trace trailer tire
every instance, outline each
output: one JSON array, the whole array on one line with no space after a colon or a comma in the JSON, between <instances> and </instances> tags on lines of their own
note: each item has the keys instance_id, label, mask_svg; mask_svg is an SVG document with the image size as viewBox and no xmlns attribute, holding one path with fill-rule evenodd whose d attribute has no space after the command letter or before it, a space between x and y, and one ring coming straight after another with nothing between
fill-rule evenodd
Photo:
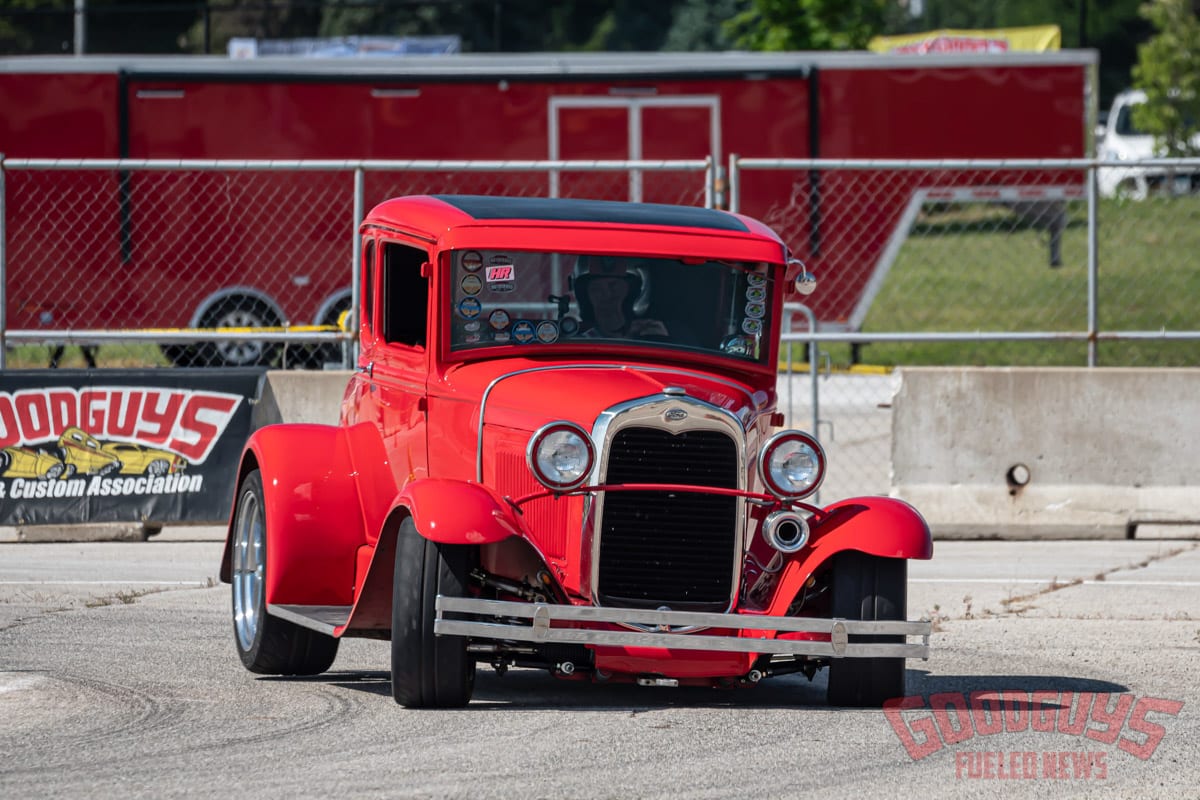
<instances>
[{"instance_id":1,"label":"trailer tire","mask_svg":"<svg viewBox=\"0 0 1200 800\"><path fill-rule=\"evenodd\" d=\"M282 324L276 312L263 300L251 296L235 295L224 298L205 311L200 320L200 328L253 328L276 327ZM193 363L198 366L226 366L231 367L270 366L277 360L280 348L277 344L258 341L225 340L214 342L207 342L197 345Z\"/></svg>"},{"instance_id":2,"label":"trailer tire","mask_svg":"<svg viewBox=\"0 0 1200 800\"><path fill-rule=\"evenodd\" d=\"M474 684L475 662L466 652L467 639L459 637L434 636L436 595L464 596L470 566L471 548L431 542L420 535L411 517L407 517L400 525L397 537L393 580L391 654L392 691L395 702L410 708L444 708L465 706L470 700Z\"/></svg>"},{"instance_id":3,"label":"trailer tire","mask_svg":"<svg viewBox=\"0 0 1200 800\"><path fill-rule=\"evenodd\" d=\"M903 559L884 558L855 551L844 551L835 555L833 561L831 612L833 617L849 620L904 620L906 616L907 561ZM905 660L902 656L881 658L833 658L829 664L827 698L829 705L847 707L879 707L888 699L904 696L905 685ZM888 635L851 635L849 643L904 642L904 636Z\"/></svg>"},{"instance_id":4,"label":"trailer tire","mask_svg":"<svg viewBox=\"0 0 1200 800\"><path fill-rule=\"evenodd\" d=\"M231 543L233 624L235 645L243 665L252 673L286 675L316 675L328 670L336 656L340 640L268 614L265 598L267 549L265 508L260 470L249 472L239 489Z\"/></svg>"}]
</instances>

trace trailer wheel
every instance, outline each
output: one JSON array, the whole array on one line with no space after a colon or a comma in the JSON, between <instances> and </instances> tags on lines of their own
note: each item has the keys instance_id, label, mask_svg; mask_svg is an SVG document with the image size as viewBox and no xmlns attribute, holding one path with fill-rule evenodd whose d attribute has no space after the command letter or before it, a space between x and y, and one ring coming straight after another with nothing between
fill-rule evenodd
<instances>
[{"instance_id":1,"label":"trailer wheel","mask_svg":"<svg viewBox=\"0 0 1200 800\"><path fill-rule=\"evenodd\" d=\"M267 542L261 473L255 470L248 474L240 488L234 522L232 560L232 602L234 637L238 654L247 670L259 674L312 675L324 672L331 666L336 656L339 640L269 615L266 608L265 589Z\"/></svg>"},{"instance_id":2,"label":"trailer wheel","mask_svg":"<svg viewBox=\"0 0 1200 800\"><path fill-rule=\"evenodd\" d=\"M410 516L400 524L396 546L392 609L391 662L393 696L396 702L409 708L460 707L469 703L473 689L475 664L466 651L467 640L460 637L440 637L434 635L435 601L437 595L462 596L465 592L471 552L468 547L436 543L422 538Z\"/></svg>"},{"instance_id":3,"label":"trailer wheel","mask_svg":"<svg viewBox=\"0 0 1200 800\"><path fill-rule=\"evenodd\" d=\"M223 299L206 311L200 319L200 328L253 328L276 327L282 324L275 311L263 301L256 298L244 296L232 296ZM193 362L199 366L268 366L274 363L278 356L279 346L270 342L255 341L223 340L199 344Z\"/></svg>"},{"instance_id":4,"label":"trailer wheel","mask_svg":"<svg viewBox=\"0 0 1200 800\"><path fill-rule=\"evenodd\" d=\"M834 555L831 616L848 620L903 620L906 616L906 560L873 556L856 551L845 551ZM827 699L831 705L849 707L879 707L888 699L903 696L905 685L905 659L901 657L890 658L834 658L829 665ZM851 635L849 643L904 642L904 636L885 636Z\"/></svg>"}]
</instances>

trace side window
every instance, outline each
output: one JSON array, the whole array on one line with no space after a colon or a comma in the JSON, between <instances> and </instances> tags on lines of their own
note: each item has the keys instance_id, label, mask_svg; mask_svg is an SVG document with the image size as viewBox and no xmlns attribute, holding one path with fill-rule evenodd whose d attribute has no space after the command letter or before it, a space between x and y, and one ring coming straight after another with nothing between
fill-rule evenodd
<instances>
[{"instance_id":1,"label":"side window","mask_svg":"<svg viewBox=\"0 0 1200 800\"><path fill-rule=\"evenodd\" d=\"M374 304L375 246L374 239L368 239L363 252L363 270L360 290L362 294L362 322L369 332L374 330Z\"/></svg>"},{"instance_id":2,"label":"side window","mask_svg":"<svg viewBox=\"0 0 1200 800\"><path fill-rule=\"evenodd\" d=\"M422 346L426 345L429 281L421 275L422 265L429 260L428 253L424 250L395 243L385 243L383 247L383 281L381 301L383 336L386 342Z\"/></svg>"}]
</instances>

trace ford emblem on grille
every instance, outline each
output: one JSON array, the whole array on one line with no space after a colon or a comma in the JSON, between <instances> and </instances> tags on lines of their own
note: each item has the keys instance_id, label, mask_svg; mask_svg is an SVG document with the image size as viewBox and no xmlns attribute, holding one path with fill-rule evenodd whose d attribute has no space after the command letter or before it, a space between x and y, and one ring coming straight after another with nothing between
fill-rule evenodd
<instances>
[{"instance_id":1,"label":"ford emblem on grille","mask_svg":"<svg viewBox=\"0 0 1200 800\"><path fill-rule=\"evenodd\" d=\"M688 417L687 411L681 408L675 407L667 410L664 414L664 419L669 422L680 422Z\"/></svg>"}]
</instances>

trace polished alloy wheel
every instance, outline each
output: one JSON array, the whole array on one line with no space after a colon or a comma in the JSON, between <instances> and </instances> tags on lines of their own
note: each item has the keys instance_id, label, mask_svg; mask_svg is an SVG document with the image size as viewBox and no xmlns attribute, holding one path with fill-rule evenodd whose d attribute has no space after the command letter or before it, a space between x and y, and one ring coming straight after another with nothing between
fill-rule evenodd
<instances>
[{"instance_id":1,"label":"polished alloy wheel","mask_svg":"<svg viewBox=\"0 0 1200 800\"><path fill-rule=\"evenodd\" d=\"M233 604L235 630L242 650L250 650L254 644L256 635L264 613L263 602L263 584L265 568L264 541L265 528L263 514L259 499L251 490L243 494L239 508L234 536L233 569Z\"/></svg>"}]
</instances>

